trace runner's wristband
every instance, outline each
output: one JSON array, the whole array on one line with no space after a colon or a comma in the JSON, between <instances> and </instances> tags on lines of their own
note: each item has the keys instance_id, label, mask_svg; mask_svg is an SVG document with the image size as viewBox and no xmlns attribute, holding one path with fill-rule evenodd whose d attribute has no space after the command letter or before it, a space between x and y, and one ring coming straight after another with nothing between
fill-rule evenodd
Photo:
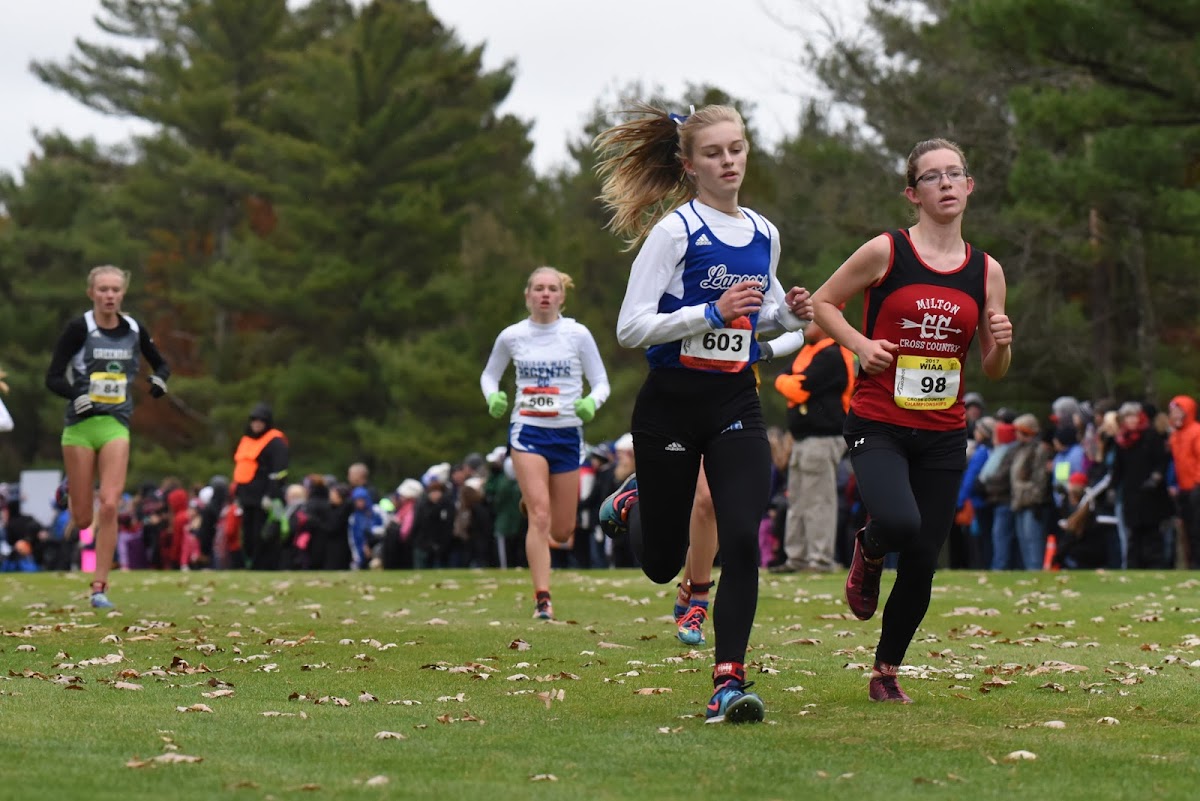
<instances>
[{"instance_id":1,"label":"runner's wristband","mask_svg":"<svg viewBox=\"0 0 1200 801\"><path fill-rule=\"evenodd\" d=\"M705 312L705 318L712 329L719 329L725 327L725 322L717 307L716 301L711 301L706 305Z\"/></svg>"}]
</instances>

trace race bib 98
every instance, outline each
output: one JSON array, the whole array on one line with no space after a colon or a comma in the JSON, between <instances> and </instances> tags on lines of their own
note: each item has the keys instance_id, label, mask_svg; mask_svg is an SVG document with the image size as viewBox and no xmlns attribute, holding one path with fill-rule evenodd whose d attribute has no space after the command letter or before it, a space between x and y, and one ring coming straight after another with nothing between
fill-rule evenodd
<instances>
[{"instance_id":1,"label":"race bib 98","mask_svg":"<svg viewBox=\"0 0 1200 801\"><path fill-rule=\"evenodd\" d=\"M958 396L961 379L961 364L958 359L903 355L897 358L894 391L894 402L901 408L919 410L945 410L953 406Z\"/></svg>"}]
</instances>

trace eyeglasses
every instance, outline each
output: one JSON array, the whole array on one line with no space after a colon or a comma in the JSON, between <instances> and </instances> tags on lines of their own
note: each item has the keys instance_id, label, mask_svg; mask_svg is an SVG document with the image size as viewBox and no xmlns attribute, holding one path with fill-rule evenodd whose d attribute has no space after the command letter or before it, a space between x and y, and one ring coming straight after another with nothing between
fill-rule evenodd
<instances>
[{"instance_id":1,"label":"eyeglasses","mask_svg":"<svg viewBox=\"0 0 1200 801\"><path fill-rule=\"evenodd\" d=\"M939 183L943 175L951 182L955 184L962 181L969 176L965 169L961 168L954 168L946 171L932 171L924 174L916 178L916 183L926 186L932 186Z\"/></svg>"}]
</instances>

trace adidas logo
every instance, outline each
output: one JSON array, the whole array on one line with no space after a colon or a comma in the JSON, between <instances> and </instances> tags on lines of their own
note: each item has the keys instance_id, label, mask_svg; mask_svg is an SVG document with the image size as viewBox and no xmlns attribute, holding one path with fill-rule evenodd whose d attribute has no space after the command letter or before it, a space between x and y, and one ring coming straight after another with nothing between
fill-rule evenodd
<instances>
[{"instance_id":1,"label":"adidas logo","mask_svg":"<svg viewBox=\"0 0 1200 801\"><path fill-rule=\"evenodd\" d=\"M672 442L666 446L664 450L667 452L686 452L686 448L677 442Z\"/></svg>"},{"instance_id":2,"label":"adidas logo","mask_svg":"<svg viewBox=\"0 0 1200 801\"><path fill-rule=\"evenodd\" d=\"M705 233L701 233L694 242L695 246L711 246L712 243Z\"/></svg>"}]
</instances>

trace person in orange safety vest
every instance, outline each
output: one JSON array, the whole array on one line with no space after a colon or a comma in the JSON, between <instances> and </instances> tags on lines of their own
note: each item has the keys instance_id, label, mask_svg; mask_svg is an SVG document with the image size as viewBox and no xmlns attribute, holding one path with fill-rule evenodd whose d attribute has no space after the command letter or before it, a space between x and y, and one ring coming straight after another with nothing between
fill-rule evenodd
<instances>
[{"instance_id":1,"label":"person in orange safety vest","mask_svg":"<svg viewBox=\"0 0 1200 801\"><path fill-rule=\"evenodd\" d=\"M271 408L266 403L258 403L251 412L245 433L238 445L234 456L233 493L242 511L242 549L247 567L255 569L273 569L277 567L277 550L266 546L262 540L262 532L274 503L282 500L289 459L289 447L287 438L274 424Z\"/></svg>"}]
</instances>

